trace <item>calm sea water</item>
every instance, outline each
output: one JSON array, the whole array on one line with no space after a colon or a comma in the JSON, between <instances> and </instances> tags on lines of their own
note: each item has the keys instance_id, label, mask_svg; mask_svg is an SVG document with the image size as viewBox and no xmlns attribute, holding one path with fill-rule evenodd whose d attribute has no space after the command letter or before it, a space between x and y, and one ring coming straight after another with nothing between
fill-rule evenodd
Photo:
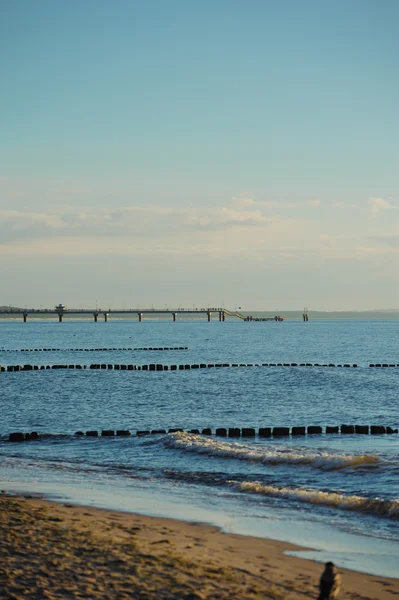
<instances>
[{"instance_id":1,"label":"calm sea water","mask_svg":"<svg viewBox=\"0 0 399 600\"><path fill-rule=\"evenodd\" d=\"M272 323L213 322L113 321L105 323L39 321L26 323L0 322L0 364L72 364L111 363L116 364L257 363L358 363L358 369L263 367L156 372L128 371L53 370L0 374L0 477L2 489L45 493L62 500L215 523L230 531L279 538L318 550L305 555L320 560L332 559L342 566L395 577L399 571L399 435L329 435L274 439L228 439L184 433L122 438L75 438L77 430L128 429L247 427L359 424L399 426L398 405L399 368L372 369L368 363L398 363L399 320L375 321L346 320ZM11 431L34 431L51 435L38 441L14 444L5 441ZM189 350L149 351L122 348L184 346ZM117 350L86 352L98 348L121 348ZM45 348L61 349L57 351L25 351Z\"/></svg>"}]
</instances>

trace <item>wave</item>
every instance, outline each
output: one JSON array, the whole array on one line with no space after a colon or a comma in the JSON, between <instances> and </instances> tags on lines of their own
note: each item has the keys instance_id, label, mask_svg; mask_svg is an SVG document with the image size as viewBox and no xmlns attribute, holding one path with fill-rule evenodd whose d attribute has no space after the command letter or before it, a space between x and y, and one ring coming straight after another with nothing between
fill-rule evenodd
<instances>
[{"instance_id":1,"label":"wave","mask_svg":"<svg viewBox=\"0 0 399 600\"><path fill-rule=\"evenodd\" d=\"M11 468L21 468L25 470L29 467L51 471L56 471L85 474L123 475L125 478L142 480L150 478L153 471L151 467L146 468L135 465L130 465L115 463L92 463L82 458L74 457L65 458L41 456L27 456L16 453L1 457L1 466Z\"/></svg>"},{"instance_id":2,"label":"wave","mask_svg":"<svg viewBox=\"0 0 399 600\"><path fill-rule=\"evenodd\" d=\"M304 503L315 504L332 507L340 509L371 514L393 518L399 518L399 500L388 500L380 498L370 498L354 495L349 496L335 492L329 492L317 490L297 488L277 487L263 484L257 481L253 482L238 482L230 481L236 488L243 492L259 494L266 496L298 501Z\"/></svg>"},{"instance_id":3,"label":"wave","mask_svg":"<svg viewBox=\"0 0 399 600\"><path fill-rule=\"evenodd\" d=\"M222 458L261 463L267 465L290 464L300 464L327 471L351 468L376 468L380 461L378 457L371 455L347 455L324 452L311 451L305 448L295 449L277 446L268 447L245 444L237 442L226 442L192 434L179 432L164 437L162 441L165 446L187 452L210 455L216 458Z\"/></svg>"}]
</instances>

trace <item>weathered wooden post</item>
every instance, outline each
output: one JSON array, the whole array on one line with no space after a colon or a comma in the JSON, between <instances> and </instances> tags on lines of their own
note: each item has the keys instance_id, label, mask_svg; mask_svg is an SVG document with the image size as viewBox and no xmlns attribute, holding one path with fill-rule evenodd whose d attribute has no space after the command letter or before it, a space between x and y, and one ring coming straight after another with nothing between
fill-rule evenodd
<instances>
[{"instance_id":1,"label":"weathered wooden post","mask_svg":"<svg viewBox=\"0 0 399 600\"><path fill-rule=\"evenodd\" d=\"M61 304L60 304L55 307L55 310L58 315L59 324L60 323L61 323L63 319L64 310L65 306Z\"/></svg>"}]
</instances>

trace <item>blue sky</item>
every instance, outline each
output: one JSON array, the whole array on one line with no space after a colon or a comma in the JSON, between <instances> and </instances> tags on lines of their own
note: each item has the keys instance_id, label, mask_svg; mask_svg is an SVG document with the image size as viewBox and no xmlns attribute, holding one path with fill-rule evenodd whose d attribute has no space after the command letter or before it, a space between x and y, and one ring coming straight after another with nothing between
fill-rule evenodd
<instances>
[{"instance_id":1,"label":"blue sky","mask_svg":"<svg viewBox=\"0 0 399 600\"><path fill-rule=\"evenodd\" d=\"M137 304L240 304L252 308L385 308L399 305L398 256L399 252L398 117L399 77L397 68L399 3L395 0L297 1L219 0L215 2L104 0L3 0L0 4L0 273L6 285L0 304L93 304L94 298L110 306ZM126 269L134 270L134 280L126 277Z\"/></svg>"}]
</instances>

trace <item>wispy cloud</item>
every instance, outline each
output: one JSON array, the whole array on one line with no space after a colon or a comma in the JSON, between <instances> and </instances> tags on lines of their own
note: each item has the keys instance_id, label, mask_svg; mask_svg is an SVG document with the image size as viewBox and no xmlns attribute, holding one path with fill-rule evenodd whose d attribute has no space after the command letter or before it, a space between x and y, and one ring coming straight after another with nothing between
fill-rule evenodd
<instances>
[{"instance_id":1,"label":"wispy cloud","mask_svg":"<svg viewBox=\"0 0 399 600\"><path fill-rule=\"evenodd\" d=\"M388 210L399 210L399 205L396 205L389 201L383 198L369 197L369 201L371 205L371 211L373 216L377 216L380 212Z\"/></svg>"},{"instance_id":2,"label":"wispy cloud","mask_svg":"<svg viewBox=\"0 0 399 600\"><path fill-rule=\"evenodd\" d=\"M11 210L0 210L0 244L16 240L36 238L56 235L62 228L62 222L59 216L54 214L37 213L23 212Z\"/></svg>"},{"instance_id":3,"label":"wispy cloud","mask_svg":"<svg viewBox=\"0 0 399 600\"><path fill-rule=\"evenodd\" d=\"M268 226L269 220L258 210L221 206L197 208L168 208L157 206L142 207L138 206L125 206L113 210L99 209L91 207L64 207L52 213L41 213L6 210L0 211L0 243L41 238L46 239L56 236L93 237L115 236L124 237L136 236L156 240L187 233L224 231Z\"/></svg>"},{"instance_id":4,"label":"wispy cloud","mask_svg":"<svg viewBox=\"0 0 399 600\"><path fill-rule=\"evenodd\" d=\"M346 210L349 209L357 209L362 207L360 204L356 203L352 203L348 202L338 201L339 202L335 202L333 205L334 208L338 208Z\"/></svg>"},{"instance_id":5,"label":"wispy cloud","mask_svg":"<svg viewBox=\"0 0 399 600\"><path fill-rule=\"evenodd\" d=\"M321 201L317 200L309 200L301 202L277 201L272 200L270 201L266 200L264 201L260 201L254 202L254 206L272 209L290 209L317 208L321 205Z\"/></svg>"}]
</instances>

